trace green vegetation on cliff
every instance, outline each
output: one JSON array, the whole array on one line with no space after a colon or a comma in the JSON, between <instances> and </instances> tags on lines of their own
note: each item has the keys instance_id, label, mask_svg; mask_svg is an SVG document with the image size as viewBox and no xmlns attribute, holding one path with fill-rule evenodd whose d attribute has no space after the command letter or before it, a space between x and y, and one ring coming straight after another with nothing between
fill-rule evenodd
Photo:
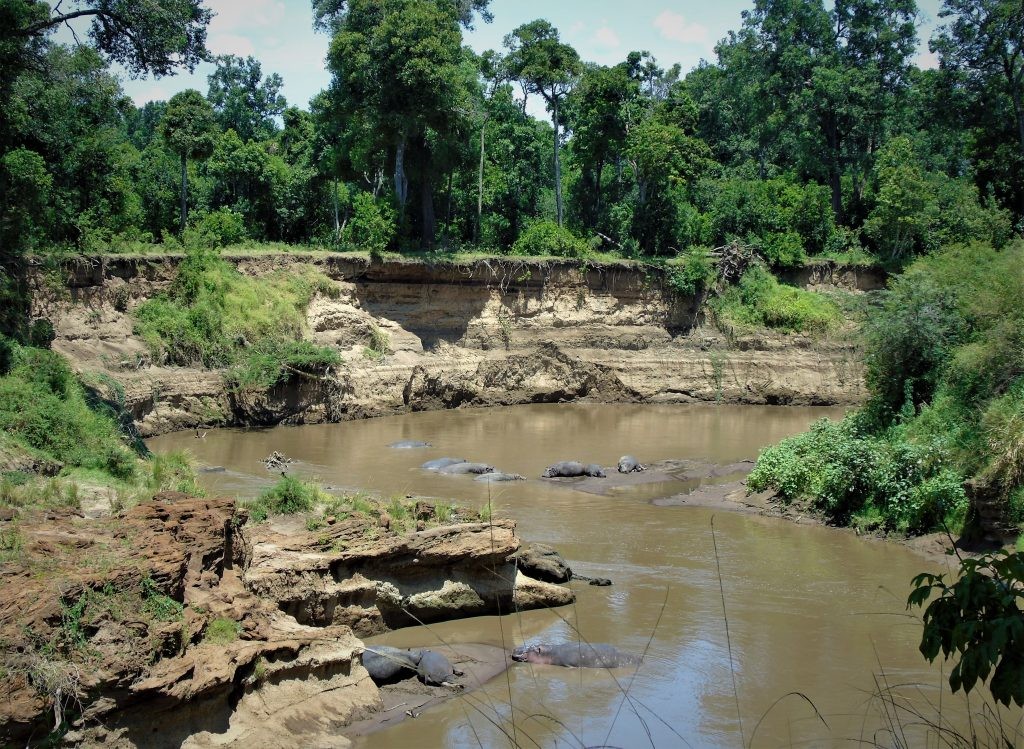
<instances>
[{"instance_id":1,"label":"green vegetation on cliff","mask_svg":"<svg viewBox=\"0 0 1024 749\"><path fill-rule=\"evenodd\" d=\"M219 257L215 250L201 245L189 249L168 292L138 306L134 311L136 332L149 344L156 361L182 366L233 367L231 378L237 387L267 388L296 374L321 374L342 361L335 351L301 340L305 329L305 311L315 293L334 295L334 287L326 277L313 271L273 273L257 278L244 275Z\"/></svg>"},{"instance_id":2,"label":"green vegetation on cliff","mask_svg":"<svg viewBox=\"0 0 1024 749\"><path fill-rule=\"evenodd\" d=\"M1024 344L1024 242L1018 241L1001 251L979 244L955 246L918 260L892 282L881 304L870 314L867 329L867 381L871 395L870 403L838 424L820 421L811 431L764 450L750 479L751 489L775 488L787 500L805 499L835 521L919 533L945 522L958 529L966 517L967 502L962 483L972 477L1004 499L1008 520L1024 523Z\"/></svg>"}]
</instances>

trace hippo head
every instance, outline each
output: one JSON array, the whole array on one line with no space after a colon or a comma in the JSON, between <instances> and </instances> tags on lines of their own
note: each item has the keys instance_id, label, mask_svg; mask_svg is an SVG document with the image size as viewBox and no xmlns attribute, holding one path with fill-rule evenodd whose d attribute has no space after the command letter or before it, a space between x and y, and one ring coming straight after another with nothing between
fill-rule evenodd
<instances>
[{"instance_id":1,"label":"hippo head","mask_svg":"<svg viewBox=\"0 0 1024 749\"><path fill-rule=\"evenodd\" d=\"M551 654L549 646L542 644L534 644L532 645L522 645L514 649L511 655L512 660L519 662L542 663L550 663Z\"/></svg>"}]
</instances>

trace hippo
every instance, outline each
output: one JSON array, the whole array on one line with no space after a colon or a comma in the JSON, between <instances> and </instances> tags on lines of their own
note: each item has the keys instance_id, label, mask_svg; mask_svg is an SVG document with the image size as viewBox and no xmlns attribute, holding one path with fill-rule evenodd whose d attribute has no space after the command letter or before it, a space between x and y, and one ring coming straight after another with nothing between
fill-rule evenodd
<instances>
[{"instance_id":1,"label":"hippo","mask_svg":"<svg viewBox=\"0 0 1024 749\"><path fill-rule=\"evenodd\" d=\"M595 464L591 464L585 465L577 461L563 461L549 466L541 476L547 478L588 476L604 478L606 474L600 466Z\"/></svg>"},{"instance_id":2,"label":"hippo","mask_svg":"<svg viewBox=\"0 0 1024 749\"><path fill-rule=\"evenodd\" d=\"M462 458L443 457L428 461L422 464L421 468L428 471L439 471L447 466L467 462Z\"/></svg>"},{"instance_id":3,"label":"hippo","mask_svg":"<svg viewBox=\"0 0 1024 749\"><path fill-rule=\"evenodd\" d=\"M362 655L362 664L376 684L396 679L405 678L409 673L418 672L418 668L422 655L420 651L407 650L386 646L372 646L365 649Z\"/></svg>"},{"instance_id":4,"label":"hippo","mask_svg":"<svg viewBox=\"0 0 1024 749\"><path fill-rule=\"evenodd\" d=\"M435 651L424 649L417 651L410 651L420 655L416 670L426 685L433 685L455 687L461 686L452 681L452 676L460 676L464 673L455 669L446 657Z\"/></svg>"},{"instance_id":5,"label":"hippo","mask_svg":"<svg viewBox=\"0 0 1024 749\"><path fill-rule=\"evenodd\" d=\"M494 472L486 473L478 475L474 481L489 482L500 482L526 480L521 474L513 474L495 471Z\"/></svg>"},{"instance_id":6,"label":"hippo","mask_svg":"<svg viewBox=\"0 0 1024 749\"><path fill-rule=\"evenodd\" d=\"M639 664L641 659L637 656L623 652L611 645L605 644L578 642L557 644L544 644L524 645L516 648L511 655L512 659L519 662L570 667L599 668L616 668Z\"/></svg>"},{"instance_id":7,"label":"hippo","mask_svg":"<svg viewBox=\"0 0 1024 749\"><path fill-rule=\"evenodd\" d=\"M451 475L470 474L485 474L494 472L494 467L483 463L462 462L448 465L439 470L440 473Z\"/></svg>"},{"instance_id":8,"label":"hippo","mask_svg":"<svg viewBox=\"0 0 1024 749\"><path fill-rule=\"evenodd\" d=\"M412 449L429 447L432 445L427 442L415 440L403 440L391 443L387 447L395 449Z\"/></svg>"},{"instance_id":9,"label":"hippo","mask_svg":"<svg viewBox=\"0 0 1024 749\"><path fill-rule=\"evenodd\" d=\"M646 466L640 464L636 458L630 455L625 455L619 458L617 466L617 472L627 474L633 472L641 472L646 470Z\"/></svg>"}]
</instances>

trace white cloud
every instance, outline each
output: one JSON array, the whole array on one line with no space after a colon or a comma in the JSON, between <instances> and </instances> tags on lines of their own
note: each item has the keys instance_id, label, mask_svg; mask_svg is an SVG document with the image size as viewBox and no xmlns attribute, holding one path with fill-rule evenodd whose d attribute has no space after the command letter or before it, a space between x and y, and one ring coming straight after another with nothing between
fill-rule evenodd
<instances>
[{"instance_id":1,"label":"white cloud","mask_svg":"<svg viewBox=\"0 0 1024 749\"><path fill-rule=\"evenodd\" d=\"M227 33L235 32L241 28L266 27L276 27L284 21L286 11L284 3L277 0L210 0L208 6L216 14L210 26L211 31L215 29Z\"/></svg>"},{"instance_id":2,"label":"white cloud","mask_svg":"<svg viewBox=\"0 0 1024 749\"><path fill-rule=\"evenodd\" d=\"M131 97L136 106L140 107L151 101L165 101L169 99L171 94L165 87L158 85L151 85L134 92Z\"/></svg>"},{"instance_id":3,"label":"white cloud","mask_svg":"<svg viewBox=\"0 0 1024 749\"><path fill-rule=\"evenodd\" d=\"M597 46L612 49L618 49L621 45L621 41L616 32L607 25L604 25L595 31L593 38L593 43Z\"/></svg>"},{"instance_id":4,"label":"white cloud","mask_svg":"<svg viewBox=\"0 0 1024 749\"><path fill-rule=\"evenodd\" d=\"M577 35L582 32L585 27L585 23L581 20L575 20L569 28L568 33L573 36Z\"/></svg>"},{"instance_id":5,"label":"white cloud","mask_svg":"<svg viewBox=\"0 0 1024 749\"><path fill-rule=\"evenodd\" d=\"M214 55L236 55L242 57L246 57L251 55L255 55L255 47L252 40L247 37L234 34L228 34L216 33L209 36L207 43L208 48Z\"/></svg>"},{"instance_id":6,"label":"white cloud","mask_svg":"<svg viewBox=\"0 0 1024 749\"><path fill-rule=\"evenodd\" d=\"M709 37L708 28L697 22L690 22L683 16L666 9L655 18L653 25L659 32L662 37L671 41L692 44L706 43Z\"/></svg>"},{"instance_id":7,"label":"white cloud","mask_svg":"<svg viewBox=\"0 0 1024 749\"><path fill-rule=\"evenodd\" d=\"M938 69L940 65L938 53L922 48L917 56L916 63L919 68L923 70L932 69Z\"/></svg>"}]
</instances>

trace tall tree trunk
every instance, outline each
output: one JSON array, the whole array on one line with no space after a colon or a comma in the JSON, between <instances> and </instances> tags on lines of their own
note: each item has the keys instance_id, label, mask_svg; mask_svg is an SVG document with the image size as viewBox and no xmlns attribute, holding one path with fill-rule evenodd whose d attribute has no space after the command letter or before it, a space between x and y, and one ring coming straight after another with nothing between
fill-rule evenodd
<instances>
[{"instance_id":1,"label":"tall tree trunk","mask_svg":"<svg viewBox=\"0 0 1024 749\"><path fill-rule=\"evenodd\" d=\"M429 178L424 178L421 185L422 239L422 245L423 249L428 250L433 247L436 230L436 220L434 208L431 182Z\"/></svg>"},{"instance_id":2,"label":"tall tree trunk","mask_svg":"<svg viewBox=\"0 0 1024 749\"><path fill-rule=\"evenodd\" d=\"M185 229L187 218L187 162L185 153L181 154L181 191L180 214L180 230L183 235Z\"/></svg>"},{"instance_id":3,"label":"tall tree trunk","mask_svg":"<svg viewBox=\"0 0 1024 749\"><path fill-rule=\"evenodd\" d=\"M561 186L561 173L559 151L559 131L558 108L558 97L552 97L553 105L554 145L554 165L555 187L556 209L556 223L561 228L563 220L563 212Z\"/></svg>"},{"instance_id":4,"label":"tall tree trunk","mask_svg":"<svg viewBox=\"0 0 1024 749\"><path fill-rule=\"evenodd\" d=\"M443 234L443 244L447 248L449 238L451 217L452 213L452 197L453 173L449 171L446 190L446 205L445 220Z\"/></svg>"},{"instance_id":5,"label":"tall tree trunk","mask_svg":"<svg viewBox=\"0 0 1024 749\"><path fill-rule=\"evenodd\" d=\"M834 117L830 117L826 129L826 140L829 150L829 177L832 208L837 226L843 224L841 172L839 160L840 150L840 143L838 129Z\"/></svg>"},{"instance_id":6,"label":"tall tree trunk","mask_svg":"<svg viewBox=\"0 0 1024 749\"><path fill-rule=\"evenodd\" d=\"M485 119L481 128L480 141L480 154L478 176L478 199L476 229L476 242L480 243L482 234L482 213L483 191L484 162L485 158L485 132L487 119Z\"/></svg>"},{"instance_id":7,"label":"tall tree trunk","mask_svg":"<svg viewBox=\"0 0 1024 749\"><path fill-rule=\"evenodd\" d=\"M406 135L404 131L400 135L396 148L394 180L395 193L400 212L404 214L404 209L407 201L408 193L408 181L405 173L404 164L406 145Z\"/></svg>"},{"instance_id":8,"label":"tall tree trunk","mask_svg":"<svg viewBox=\"0 0 1024 749\"><path fill-rule=\"evenodd\" d=\"M333 181L332 199L334 223L335 235L335 241L340 240L340 236L341 230L339 220L338 186L338 184L336 176Z\"/></svg>"}]
</instances>

